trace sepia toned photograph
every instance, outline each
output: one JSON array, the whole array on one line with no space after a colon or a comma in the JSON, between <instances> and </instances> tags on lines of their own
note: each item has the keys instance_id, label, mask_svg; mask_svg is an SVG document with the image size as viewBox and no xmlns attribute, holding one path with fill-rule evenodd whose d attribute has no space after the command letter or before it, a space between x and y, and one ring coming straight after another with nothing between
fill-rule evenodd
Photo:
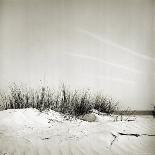
<instances>
[{"instance_id":1,"label":"sepia toned photograph","mask_svg":"<svg viewBox=\"0 0 155 155\"><path fill-rule=\"evenodd\" d=\"M155 155L155 0L0 0L0 155Z\"/></svg>"}]
</instances>

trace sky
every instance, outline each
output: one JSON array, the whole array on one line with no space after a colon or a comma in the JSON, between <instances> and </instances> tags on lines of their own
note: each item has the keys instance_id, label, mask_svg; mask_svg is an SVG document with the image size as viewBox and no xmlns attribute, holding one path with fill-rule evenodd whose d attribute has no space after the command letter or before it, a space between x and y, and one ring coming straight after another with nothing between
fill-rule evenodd
<instances>
[{"instance_id":1,"label":"sky","mask_svg":"<svg viewBox=\"0 0 155 155\"><path fill-rule=\"evenodd\" d=\"M155 4L154 0L66 0L0 0L0 88L6 88L11 82L23 83L36 88L41 82L53 88L63 82L73 88L89 88L96 91L101 91L105 94L118 99L123 106L129 106L134 109L150 109L152 104L154 104L155 96L154 92L155 88L154 79L155 81L155 58L154 49L155 27L154 12Z\"/></svg>"}]
</instances>

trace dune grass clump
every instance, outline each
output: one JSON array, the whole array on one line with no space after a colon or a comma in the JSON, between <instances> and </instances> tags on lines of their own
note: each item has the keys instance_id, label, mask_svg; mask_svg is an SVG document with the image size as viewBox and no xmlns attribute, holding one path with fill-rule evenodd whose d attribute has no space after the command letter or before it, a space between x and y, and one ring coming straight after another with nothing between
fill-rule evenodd
<instances>
[{"instance_id":1,"label":"dune grass clump","mask_svg":"<svg viewBox=\"0 0 155 155\"><path fill-rule=\"evenodd\" d=\"M118 102L113 102L115 101L111 98L105 97L101 95L95 95L90 93L90 91L82 91L76 90L72 91L66 88L64 84L61 86L59 90L50 89L49 87L42 87L38 90L28 89L21 87L20 87L15 84L11 86L10 85L9 90L10 90L8 94L2 93L0 95L0 105L1 110L12 109L17 109L30 108L30 107L38 109L39 111L43 111L49 109L68 115L77 117L81 115L84 115L89 113L94 109L98 110L99 112L103 112L108 114L112 114L117 108L118 104Z\"/></svg>"},{"instance_id":2,"label":"dune grass clump","mask_svg":"<svg viewBox=\"0 0 155 155\"><path fill-rule=\"evenodd\" d=\"M105 97L101 95L97 95L95 98L94 107L94 109L98 110L99 112L108 113L106 114L111 114L115 112L118 108L118 101L114 101L111 97Z\"/></svg>"}]
</instances>

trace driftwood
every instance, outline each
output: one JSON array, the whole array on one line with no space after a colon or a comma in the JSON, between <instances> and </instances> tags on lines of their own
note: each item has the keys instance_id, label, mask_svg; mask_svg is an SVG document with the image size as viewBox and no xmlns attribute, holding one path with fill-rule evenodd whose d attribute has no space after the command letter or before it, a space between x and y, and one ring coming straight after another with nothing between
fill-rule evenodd
<instances>
[{"instance_id":1,"label":"driftwood","mask_svg":"<svg viewBox=\"0 0 155 155\"><path fill-rule=\"evenodd\" d=\"M120 135L133 136L137 137L145 135L146 136L155 136L154 134L136 134L132 133L126 134L128 133L123 133L119 132L118 134Z\"/></svg>"},{"instance_id":2,"label":"driftwood","mask_svg":"<svg viewBox=\"0 0 155 155\"><path fill-rule=\"evenodd\" d=\"M132 134L122 133L120 132L117 134L122 135L133 136L137 137L142 136L140 134L136 134L130 133Z\"/></svg>"},{"instance_id":3,"label":"driftwood","mask_svg":"<svg viewBox=\"0 0 155 155\"><path fill-rule=\"evenodd\" d=\"M118 136L114 135L116 134L111 133L114 138L111 142L111 147L115 141L116 140Z\"/></svg>"},{"instance_id":4,"label":"driftwood","mask_svg":"<svg viewBox=\"0 0 155 155\"><path fill-rule=\"evenodd\" d=\"M155 134L142 134L130 133L126 133L118 132L117 135L116 135L112 133L111 134L113 137L113 139L110 144L111 146L112 148L112 146L116 140L119 136L133 136L137 137L142 136L155 136Z\"/></svg>"}]
</instances>

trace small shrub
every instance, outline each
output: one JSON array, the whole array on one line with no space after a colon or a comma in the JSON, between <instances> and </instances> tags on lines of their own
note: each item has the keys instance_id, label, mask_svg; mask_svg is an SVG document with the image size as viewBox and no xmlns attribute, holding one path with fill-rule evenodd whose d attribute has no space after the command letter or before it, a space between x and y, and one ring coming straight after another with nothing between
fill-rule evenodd
<instances>
[{"instance_id":1,"label":"small shrub","mask_svg":"<svg viewBox=\"0 0 155 155\"><path fill-rule=\"evenodd\" d=\"M101 95L97 95L95 98L94 105L94 109L98 110L99 112L108 113L106 114L111 114L116 111L116 110L118 106L118 102L114 101L112 98L104 97Z\"/></svg>"},{"instance_id":2,"label":"small shrub","mask_svg":"<svg viewBox=\"0 0 155 155\"><path fill-rule=\"evenodd\" d=\"M93 106L92 106L90 98L89 99L88 94L86 91L80 98L79 102L76 103L73 108L74 108L73 111L74 111L74 115L77 116L84 115L88 113L90 113L93 108Z\"/></svg>"}]
</instances>

